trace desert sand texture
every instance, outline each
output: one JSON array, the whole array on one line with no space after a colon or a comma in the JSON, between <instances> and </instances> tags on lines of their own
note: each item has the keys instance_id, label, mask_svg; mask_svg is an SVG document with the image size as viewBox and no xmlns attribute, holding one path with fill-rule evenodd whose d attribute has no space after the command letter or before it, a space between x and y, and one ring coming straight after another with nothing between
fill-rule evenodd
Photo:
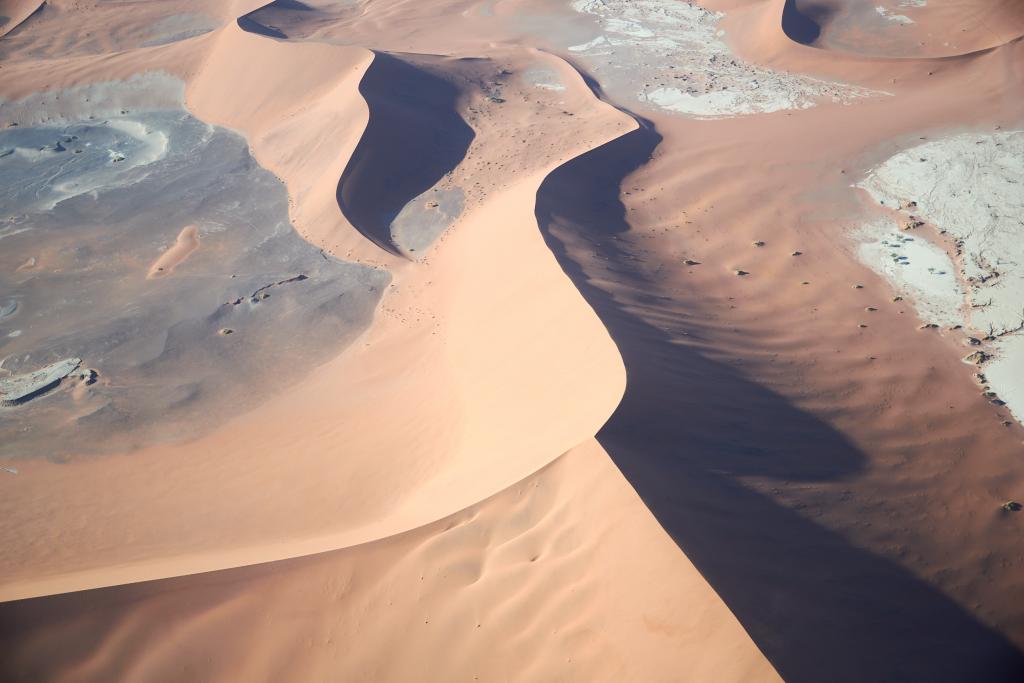
<instances>
[{"instance_id":1,"label":"desert sand texture","mask_svg":"<svg viewBox=\"0 0 1024 683\"><path fill-rule=\"evenodd\" d=\"M1015 681L1024 676L1024 428L1024 274L1019 245L1024 236L1024 6L977 0L828 0L344 0L72 2L0 3L0 454L0 643L0 679L15 681L474 681Z\"/></svg>"}]
</instances>

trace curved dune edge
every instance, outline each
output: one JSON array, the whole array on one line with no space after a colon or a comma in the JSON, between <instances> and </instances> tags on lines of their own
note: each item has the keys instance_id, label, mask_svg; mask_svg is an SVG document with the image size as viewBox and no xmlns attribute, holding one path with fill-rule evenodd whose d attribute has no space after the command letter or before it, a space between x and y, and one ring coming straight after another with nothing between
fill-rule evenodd
<instances>
[{"instance_id":1,"label":"curved dune edge","mask_svg":"<svg viewBox=\"0 0 1024 683\"><path fill-rule=\"evenodd\" d=\"M591 438L527 478L465 510L421 528L366 545L283 562L0 605L0 638L9 654L2 666L11 680L127 680L159 680L170 671L188 671L191 678L212 681L265 680L267 672L286 671L290 680L419 680L427 670L435 680L505 679L511 671L521 680L776 681L779 676L723 602L661 528L598 443Z\"/></svg>"},{"instance_id":2,"label":"curved dune edge","mask_svg":"<svg viewBox=\"0 0 1024 683\"><path fill-rule=\"evenodd\" d=\"M374 259L391 267L395 282L375 325L343 355L291 389L208 436L187 444L146 448L130 454L60 464L26 462L19 475L19 504L4 511L4 535L19 565L5 567L0 600L11 600L272 561L364 543L420 526L475 503L540 468L597 431L617 405L626 384L622 361L605 328L560 268L541 238L533 212L537 188L553 167L636 126L634 120L595 99L576 74L572 87L574 137L571 149L553 150L543 164L472 207L424 264L399 263L365 241L341 220L328 201L343 163L333 132L355 142L351 121L366 109L350 97L367 62L367 51L321 45L291 45L247 34L233 25L225 28L187 91L190 108L202 118L246 132L258 159L295 189L294 221L304 235L345 258ZM63 528L76 528L75 536L57 541L50 535ZM225 92L245 93L245 101L224 97ZM327 69L336 80L317 83ZM294 71L296 63L324 66ZM88 492L104 490L101 502Z\"/></svg>"},{"instance_id":3,"label":"curved dune edge","mask_svg":"<svg viewBox=\"0 0 1024 683\"><path fill-rule=\"evenodd\" d=\"M857 51L830 44L828 33L831 15L843 13L844 5L836 0L810 3L814 13L824 16L824 22L801 8L796 0L778 0L780 25L784 35L795 43L836 54L879 59L939 59L969 56L1006 45L1024 37L1024 10L1016 0L994 0L983 3L957 2L933 2L918 8L913 8L917 22L899 27L901 43L910 46L922 41L926 36L922 31L926 32L934 26L937 34L948 38L944 44L913 54L904 54L882 48L876 51ZM955 48L949 46L948 40L962 39L965 31L971 35ZM963 31L957 34L948 32L948 27L962 27ZM924 26L917 26L923 20Z\"/></svg>"},{"instance_id":4,"label":"curved dune edge","mask_svg":"<svg viewBox=\"0 0 1024 683\"><path fill-rule=\"evenodd\" d=\"M46 0L3 0L0 4L0 16L7 19L6 23L0 25L0 37L5 36L19 26L34 13L44 6Z\"/></svg>"}]
</instances>

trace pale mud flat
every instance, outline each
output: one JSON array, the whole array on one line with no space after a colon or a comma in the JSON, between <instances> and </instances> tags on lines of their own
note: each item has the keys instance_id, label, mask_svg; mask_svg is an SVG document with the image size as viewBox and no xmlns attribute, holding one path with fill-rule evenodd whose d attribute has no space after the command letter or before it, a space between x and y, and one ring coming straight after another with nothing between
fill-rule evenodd
<instances>
[{"instance_id":1,"label":"pale mud flat","mask_svg":"<svg viewBox=\"0 0 1024 683\"><path fill-rule=\"evenodd\" d=\"M1024 497L1021 426L978 390L962 331L922 327L915 303L860 261L849 228L900 217L851 186L912 140L938 130L1019 129L1022 46L972 28L959 41L993 48L963 59L863 59L786 35L782 0L574 4L549 0L377 0L373 2L138 2L120 19L108 3L51 2L51 17L23 22L6 45L0 96L31 104L35 131L67 100L41 96L165 73L184 84L184 98L153 108L232 144L254 174L281 178L283 237L322 259L390 277L367 327L348 343L307 359L313 338L272 304L309 281L274 277L231 305L290 339L266 344L265 368L307 368L290 383L245 385L259 400L185 439L151 440L48 460L16 454L0 462L0 636L3 678L28 681L295 680L1013 681L1024 671L1024 561L1018 549L1024 516L1006 503ZM135 291L107 287L132 307L148 287L166 287L241 249L237 242L215 250L219 232L191 205L177 218L131 232L152 236L145 250L126 249ZM914 288L935 289L929 277L946 278L938 245L887 222L871 244ZM143 28L175 15L200 12L218 20L214 30L146 48ZM54 274L46 254L17 254L3 277ZM112 99L109 117L168 132L167 155L177 151L174 132ZM58 406L103 385L98 383L44 394L15 410ZM661 106L644 96L664 86L693 96L700 106ZM951 4L932 1L900 10L920 29ZM214 342L242 341L254 331L202 319ZM250 175L243 186L269 202L275 193ZM166 254L167 276L145 278ZM182 355L172 378L195 365ZM217 171L222 154L199 165ZM54 205L83 203L89 192Z\"/></svg>"},{"instance_id":2,"label":"pale mud flat","mask_svg":"<svg viewBox=\"0 0 1024 683\"><path fill-rule=\"evenodd\" d=\"M1020 398L1024 390L1019 338L1024 335L1024 131L949 134L914 146L886 160L859 183L877 203L904 212L910 227L926 221L938 230L941 247L913 241L928 239L911 229L889 236L889 245L900 241L905 248L908 265L889 263L878 248L862 247L862 253L872 266L884 273L899 289L912 293L924 319L949 326L964 325L974 340L972 351L991 355L991 360L976 361L984 378L984 389L994 391L993 400L1005 401L1019 418L1024 412ZM945 250L955 255L955 264ZM912 275L902 278L900 270Z\"/></svg>"},{"instance_id":3,"label":"pale mud flat","mask_svg":"<svg viewBox=\"0 0 1024 683\"><path fill-rule=\"evenodd\" d=\"M296 236L288 223L286 194L279 181L254 163L240 137L204 124L179 109L152 109L153 105L182 98L182 84L159 73L123 83L110 83L0 103L0 116L17 125L0 131L0 173L4 211L0 273L4 313L0 321L0 347L4 373L23 374L67 356L78 358L93 374L77 391L53 391L2 414L2 456L61 458L73 453L117 450L150 442L189 439L258 404L266 384L289 385L335 353L364 329L389 279L383 271L330 259ZM271 360L282 352L292 358L282 365ZM150 108L128 109L149 96Z\"/></svg>"},{"instance_id":4,"label":"pale mud flat","mask_svg":"<svg viewBox=\"0 0 1024 683\"><path fill-rule=\"evenodd\" d=\"M907 234L898 223L884 219L863 227L853 234L859 243L858 254L866 263L886 277L898 292L912 300L922 321L953 327L964 320L965 292L956 275L956 267L945 250L933 244L919 234Z\"/></svg>"}]
</instances>

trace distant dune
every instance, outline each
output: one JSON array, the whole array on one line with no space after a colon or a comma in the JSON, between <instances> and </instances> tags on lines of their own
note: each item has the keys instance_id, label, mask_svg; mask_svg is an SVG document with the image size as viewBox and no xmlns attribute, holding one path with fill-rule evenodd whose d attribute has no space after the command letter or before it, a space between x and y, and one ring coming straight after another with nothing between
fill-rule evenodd
<instances>
[{"instance_id":1,"label":"distant dune","mask_svg":"<svg viewBox=\"0 0 1024 683\"><path fill-rule=\"evenodd\" d=\"M874 56L939 57L961 55L997 47L1019 39L1024 33L1024 6L1014 0L993 0L989 2L974 2L970 0L881 0L877 3L836 0L785 0L782 16L782 26L787 35L797 42L823 48Z\"/></svg>"},{"instance_id":2,"label":"distant dune","mask_svg":"<svg viewBox=\"0 0 1024 683\"><path fill-rule=\"evenodd\" d=\"M14 30L35 13L41 11L46 2L39 0L4 0L0 5L0 38Z\"/></svg>"}]
</instances>

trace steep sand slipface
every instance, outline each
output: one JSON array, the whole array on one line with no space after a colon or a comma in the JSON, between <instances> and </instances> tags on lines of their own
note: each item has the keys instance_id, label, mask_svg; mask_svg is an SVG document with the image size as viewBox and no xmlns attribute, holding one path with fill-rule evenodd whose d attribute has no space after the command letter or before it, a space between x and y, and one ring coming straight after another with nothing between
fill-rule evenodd
<instances>
[{"instance_id":1,"label":"steep sand slipface","mask_svg":"<svg viewBox=\"0 0 1024 683\"><path fill-rule=\"evenodd\" d=\"M941 238L957 256L956 270L963 285L949 283L947 274L938 287L915 287L916 297L925 309L935 307L948 311L939 322L966 325L974 338L985 342L970 350L995 355L994 362L979 369L987 380L981 383L995 392L994 401L1006 401L1019 418L1024 412L1024 404L1019 402L1024 392L1024 374L1020 374L1019 337L1024 335L1024 221L1024 131L1001 131L949 135L917 145L890 158L872 171L860 184L879 204L902 211L910 228L927 221L940 231ZM947 260L948 267L937 260L931 275L951 273L954 265ZM892 278L892 269L884 269L886 276ZM877 258L870 261L877 268Z\"/></svg>"},{"instance_id":2,"label":"steep sand slipface","mask_svg":"<svg viewBox=\"0 0 1024 683\"><path fill-rule=\"evenodd\" d=\"M475 132L459 112L464 87L446 77L447 60L375 53L374 60L360 84L360 93L369 106L369 122L339 181L337 195L342 213L362 235L387 252L408 257L421 257L437 237L457 219L463 210L469 188L456 174L475 137ZM481 68L481 79L495 75ZM403 174L394 174L395 167L403 167ZM491 94L491 102L497 105L499 97Z\"/></svg>"},{"instance_id":3,"label":"steep sand slipface","mask_svg":"<svg viewBox=\"0 0 1024 683\"><path fill-rule=\"evenodd\" d=\"M556 252L608 327L624 358L629 380L622 404L597 437L655 514L787 680L875 680L897 669L906 679L971 680L980 670L1009 681L1020 669L1020 655L1002 634L1019 638L1016 609L1004 597L1022 593L1016 540L1021 520L999 506L1018 495L1024 473L1019 457L1020 427L999 425L1006 415L978 395L958 341L920 327L909 300L894 302L887 284L840 250L849 220L837 220L832 211L862 212L829 146L834 128L819 124L830 115L815 108L752 128L739 119L708 123L657 119L664 140L653 161L641 135L586 156L542 187L539 203ZM854 131L858 112L845 109L835 125ZM992 557L1000 557L1000 568L976 578ZM611 199L625 170L621 205ZM849 141L854 156L862 139Z\"/></svg>"},{"instance_id":4,"label":"steep sand slipface","mask_svg":"<svg viewBox=\"0 0 1024 683\"><path fill-rule=\"evenodd\" d=\"M599 446L592 439L530 477L487 500L423 528L355 548L278 563L0 605L0 639L9 650L1 666L6 681L171 681L185 670L190 678L209 681L272 680L408 681L412 680L773 681L780 679L718 597L665 534Z\"/></svg>"},{"instance_id":5,"label":"steep sand slipface","mask_svg":"<svg viewBox=\"0 0 1024 683\"><path fill-rule=\"evenodd\" d=\"M392 267L398 276L376 332L301 387L197 443L55 466L29 462L18 471L18 507L33 500L48 506L25 515L7 509L3 531L6 546L21 545L18 572L32 564L33 548L48 546L29 581L6 585L6 596L102 585L302 554L383 536L458 509L530 473L596 430L622 393L621 363L603 328L561 273L540 239L532 212L536 188L551 167L630 128L632 121L595 102L575 72L555 58L512 54L504 64L470 64L464 75L455 70L477 137L454 181L467 185L467 209L415 268L363 241L339 215L333 194L344 163L367 119L353 88L369 61L364 50L332 48L323 72L309 71L321 46L280 49L229 28L213 51L190 91L190 105L206 119L249 132L257 156L287 179L303 202L292 207L297 227L327 248ZM25 656L3 662L5 678L162 680L185 669L216 680L263 679L274 674L405 681L429 671L445 678L522 673L531 680L555 678L673 680L679 673L696 679L777 680L775 673L717 597L662 532L593 442L493 500L422 530L331 555L161 583L74 594L46 604L23 602L2 607L3 638ZM73 515L82 542L40 543L47 531L31 522L45 518L48 529L67 528ZM354 535L324 536L324 520L366 525ZM539 110L514 103L536 92L553 94ZM545 131L571 121L573 137L551 136ZM346 471L343 459L361 453L374 456ZM364 521L389 507L397 513L375 525ZM205 241L179 268L186 268L208 248ZM394 640L422 626L427 630L410 640ZM56 637L68 658L52 658ZM38 265L30 258L14 270L29 272ZM124 625L134 634L125 649ZM245 102L224 95L244 91Z\"/></svg>"}]
</instances>

